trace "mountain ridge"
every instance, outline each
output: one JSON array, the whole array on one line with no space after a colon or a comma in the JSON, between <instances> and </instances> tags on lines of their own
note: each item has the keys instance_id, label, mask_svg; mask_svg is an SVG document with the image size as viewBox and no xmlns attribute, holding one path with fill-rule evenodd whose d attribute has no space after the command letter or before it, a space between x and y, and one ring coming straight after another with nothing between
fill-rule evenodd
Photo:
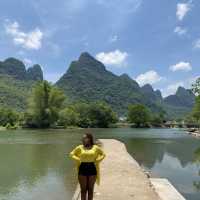
<instances>
[{"instance_id":1,"label":"mountain ridge","mask_svg":"<svg viewBox=\"0 0 200 200\"><path fill-rule=\"evenodd\" d=\"M161 91L153 89L152 85L148 84L141 86L127 74L116 75L110 71L107 70L104 64L97 60L88 53L84 52L79 56L78 60L72 61L69 67L66 71L54 85L62 89L71 102L80 101L88 102L99 101L104 101L110 105L119 115L125 115L129 104L142 103L149 107L152 112L160 112L164 109L168 114L168 116L173 116L175 111L175 116L180 117L191 110L191 109L194 104L195 97L191 90L180 87L178 88L176 93L167 97L163 98ZM13 89L9 92L5 91L5 86L10 83L6 79L10 78L11 87L15 87L15 79L17 84L15 90L21 91L23 99L28 96L27 87L30 88L37 81L43 80L43 73L40 65L37 64L27 69L22 61L14 58L9 58L3 61L0 61L0 78L1 76L0 85L0 105L2 105L6 98L15 98L16 95L13 95ZM25 106L21 106L23 111L24 107ZM12 103L12 100L7 101ZM2 95L6 96L4 99ZM21 98L17 96L18 99Z\"/></svg>"},{"instance_id":2,"label":"mountain ridge","mask_svg":"<svg viewBox=\"0 0 200 200\"><path fill-rule=\"evenodd\" d=\"M114 110L121 114L126 112L129 104L136 103L141 103L147 105L152 111L159 112L164 108L166 110L172 110L167 113L171 115L175 105L178 113L183 113L187 112L193 106L194 102L194 96L191 92L187 97L189 97L186 108L184 104L187 102L182 101L182 104L173 105L173 103L167 99L162 97L162 94L160 90L154 90L150 84L147 84L141 87L139 85L136 81L130 78L127 74L123 74L119 76L114 74L106 69L106 67L99 61L93 58L88 52L82 53L77 61L72 61L72 62L67 70L59 80L54 84L59 87L64 91L66 95L72 96L73 99L79 99L84 100L87 102L102 100L106 102L112 106ZM177 97L179 94L179 92L172 97L180 99L182 95L188 94L188 90L182 87L181 95ZM191 102L189 105L189 100Z\"/></svg>"},{"instance_id":3,"label":"mountain ridge","mask_svg":"<svg viewBox=\"0 0 200 200\"><path fill-rule=\"evenodd\" d=\"M40 81L43 80L43 73L40 65L33 65L33 66L26 69L25 64L21 61L18 59L10 57L10 58L5 59L4 61L0 61L0 106L6 107L10 107L18 111L23 111L26 109L27 99L31 93L31 89L36 81Z\"/></svg>"},{"instance_id":4,"label":"mountain ridge","mask_svg":"<svg viewBox=\"0 0 200 200\"><path fill-rule=\"evenodd\" d=\"M26 70L25 64L20 60L12 57L8 58L3 61L0 61L0 74L4 74L9 75L14 78L21 80L43 80L43 72L40 65L38 64L36 64L31 67L30 67Z\"/></svg>"}]
</instances>

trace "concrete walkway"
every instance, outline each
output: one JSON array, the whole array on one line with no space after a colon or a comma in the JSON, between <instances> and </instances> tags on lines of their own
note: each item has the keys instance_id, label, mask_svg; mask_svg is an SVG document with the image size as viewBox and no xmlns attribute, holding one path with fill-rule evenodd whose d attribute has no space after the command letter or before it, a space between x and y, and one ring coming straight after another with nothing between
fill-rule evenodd
<instances>
[{"instance_id":1,"label":"concrete walkway","mask_svg":"<svg viewBox=\"0 0 200 200\"><path fill-rule=\"evenodd\" d=\"M185 199L176 189L167 179L161 178L151 178L150 180L159 196L162 200L185 200Z\"/></svg>"},{"instance_id":2,"label":"concrete walkway","mask_svg":"<svg viewBox=\"0 0 200 200\"><path fill-rule=\"evenodd\" d=\"M103 144L103 148L106 154L106 158L102 162L100 167L101 171L101 179L100 186L95 185L95 195L94 199L97 200L124 200L122 199L131 200L161 200L153 188L151 183L136 161L128 154L125 145L119 141L111 139L102 139L99 141ZM78 188L74 197L75 200L80 199L79 190Z\"/></svg>"}]
</instances>

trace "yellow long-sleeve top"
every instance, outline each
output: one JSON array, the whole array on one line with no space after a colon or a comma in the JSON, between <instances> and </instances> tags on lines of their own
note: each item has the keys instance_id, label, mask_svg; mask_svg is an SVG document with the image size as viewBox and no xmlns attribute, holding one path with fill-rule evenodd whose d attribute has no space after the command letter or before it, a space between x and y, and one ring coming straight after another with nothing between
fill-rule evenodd
<instances>
[{"instance_id":1,"label":"yellow long-sleeve top","mask_svg":"<svg viewBox=\"0 0 200 200\"><path fill-rule=\"evenodd\" d=\"M69 155L70 157L76 161L77 171L77 175L78 173L79 167L82 161L83 162L94 162L94 163L96 167L97 173L97 177L96 182L99 186L100 182L100 170L99 163L105 158L105 154L101 148L99 146L95 145L90 149L85 149L83 145L79 145L71 151Z\"/></svg>"}]
</instances>

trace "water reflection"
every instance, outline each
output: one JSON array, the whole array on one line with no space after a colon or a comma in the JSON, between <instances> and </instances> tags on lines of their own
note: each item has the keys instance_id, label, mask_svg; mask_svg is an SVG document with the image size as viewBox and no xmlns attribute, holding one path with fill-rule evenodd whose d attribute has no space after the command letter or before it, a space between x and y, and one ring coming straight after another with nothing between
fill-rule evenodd
<instances>
[{"instance_id":1,"label":"water reflection","mask_svg":"<svg viewBox=\"0 0 200 200\"><path fill-rule=\"evenodd\" d=\"M141 165L148 170L155 176L168 178L176 187L187 199L195 200L199 200L200 190L200 175L199 177L200 169L199 161L200 156L199 145L199 140L195 140L190 138L182 138L180 139L169 140L167 139L163 140L157 139L134 139L130 141L126 141L128 147L128 151L132 154ZM195 161L193 160L195 156Z\"/></svg>"},{"instance_id":2,"label":"water reflection","mask_svg":"<svg viewBox=\"0 0 200 200\"><path fill-rule=\"evenodd\" d=\"M155 164L157 162L162 162L165 151L165 149L162 143L158 143L151 139L140 139L136 138L138 139L129 140L125 140L128 150L139 163L139 164L144 166L148 168L152 168ZM153 145L153 149L152 147Z\"/></svg>"},{"instance_id":3,"label":"water reflection","mask_svg":"<svg viewBox=\"0 0 200 200\"><path fill-rule=\"evenodd\" d=\"M194 162L197 162L195 163L200 164L200 147L198 148L194 151Z\"/></svg>"},{"instance_id":4,"label":"water reflection","mask_svg":"<svg viewBox=\"0 0 200 200\"><path fill-rule=\"evenodd\" d=\"M177 158L183 168L187 166L189 164L194 162L194 155L195 157L195 163L200 162L200 148L196 149L199 145L200 141L189 138L169 140L167 139L159 140L161 139L146 139L134 138L136 139L128 140L124 139L125 143L127 144L128 150L137 160L140 164L145 166L148 168L152 168L157 162L162 163L164 155L167 154L171 156L172 157Z\"/></svg>"},{"instance_id":5,"label":"water reflection","mask_svg":"<svg viewBox=\"0 0 200 200\"><path fill-rule=\"evenodd\" d=\"M37 199L50 200L56 199L59 200L70 199L76 186L75 169L73 163L67 157L67 153L71 150L73 146L79 143L82 134L85 130L67 130L29 131L20 131L0 133L0 157L1 161L0 170L0 200L33 200ZM148 170L155 176L164 177L169 179L181 193L185 196L187 200L199 200L200 192L200 141L187 135L183 131L175 129L93 129L96 138L115 138L125 142L128 150L141 165Z\"/></svg>"},{"instance_id":6,"label":"water reflection","mask_svg":"<svg viewBox=\"0 0 200 200\"><path fill-rule=\"evenodd\" d=\"M130 130L121 130L121 134L118 133L119 130L115 130L115 137L123 141L126 145L129 152L146 170L150 171L153 176L158 177L168 178L173 185L183 194L187 200L199 200L200 192L199 188L200 184L200 179L199 174L200 168L199 163L199 154L200 140L195 138L191 137L182 130L167 129L163 129L137 130L132 129ZM99 130L98 137L104 137L106 133L103 133L103 130Z\"/></svg>"},{"instance_id":7,"label":"water reflection","mask_svg":"<svg viewBox=\"0 0 200 200\"><path fill-rule=\"evenodd\" d=\"M7 135L2 134L0 137L0 156L1 160L0 171L0 200L34 200L38 198L46 200L57 199L63 200L70 199L73 193L76 183L73 171L73 163L68 161L68 153L71 149L73 144L76 140L69 141L70 136L69 136L64 132L60 135L55 135L55 132L46 134L42 133L42 134L16 133L13 135L6 133Z\"/></svg>"},{"instance_id":8,"label":"water reflection","mask_svg":"<svg viewBox=\"0 0 200 200\"><path fill-rule=\"evenodd\" d=\"M198 165L200 165L200 147L196 149L194 153L194 162ZM195 190L200 191L200 184L200 180L199 180L199 181L193 181L193 186L197 189ZM198 172L199 178L200 179L200 170Z\"/></svg>"}]
</instances>

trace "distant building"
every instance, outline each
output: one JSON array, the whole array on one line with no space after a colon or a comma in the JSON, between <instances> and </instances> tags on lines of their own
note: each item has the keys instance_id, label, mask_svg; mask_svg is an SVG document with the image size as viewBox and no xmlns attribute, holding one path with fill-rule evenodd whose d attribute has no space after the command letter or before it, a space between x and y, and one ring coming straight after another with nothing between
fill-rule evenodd
<instances>
[{"instance_id":1,"label":"distant building","mask_svg":"<svg viewBox=\"0 0 200 200\"><path fill-rule=\"evenodd\" d=\"M125 122L127 119L128 118L124 116L120 116L122 117L119 117L119 121L121 122Z\"/></svg>"}]
</instances>

